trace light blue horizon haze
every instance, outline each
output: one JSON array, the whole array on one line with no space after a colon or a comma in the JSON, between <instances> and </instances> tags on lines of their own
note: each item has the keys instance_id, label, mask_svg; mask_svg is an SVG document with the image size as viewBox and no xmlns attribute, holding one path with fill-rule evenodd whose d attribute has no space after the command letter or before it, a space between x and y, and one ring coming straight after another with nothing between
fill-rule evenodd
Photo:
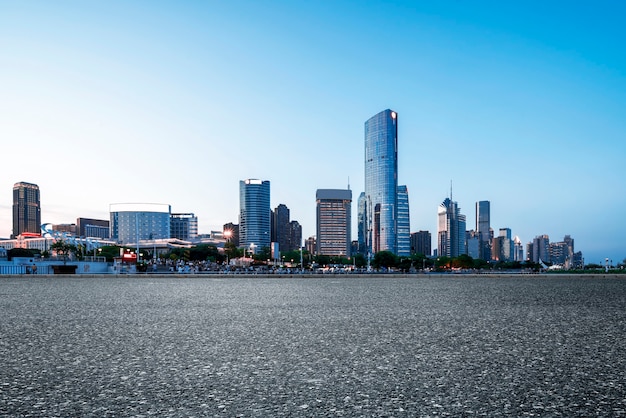
<instances>
[{"instance_id":1,"label":"light blue horizon haze","mask_svg":"<svg viewBox=\"0 0 626 418\"><path fill-rule=\"evenodd\" d=\"M324 188L352 188L354 212L364 181L364 122L387 107L399 113L399 184L409 186L411 231L430 230L436 249L437 207L452 191L471 230L475 228L475 202L489 199L493 230L507 227L525 243L546 233L555 242L570 234L587 262L620 261L626 258L625 181L626 134L626 30L622 22L626 7L620 2L408 2L321 1L317 2L189 1L29 2L0 0L0 137L2 144L2 175L0 179L0 238L11 235L12 184L23 180L41 186L42 222L71 223L78 217L109 218L109 204L123 202L171 203L173 212L193 212L198 216L200 233L221 229L223 223L239 221L238 181L252 177L271 181L271 207L284 203L303 227L304 238L315 234L315 191ZM352 239L356 239L356 213L353 213Z\"/></svg>"}]
</instances>

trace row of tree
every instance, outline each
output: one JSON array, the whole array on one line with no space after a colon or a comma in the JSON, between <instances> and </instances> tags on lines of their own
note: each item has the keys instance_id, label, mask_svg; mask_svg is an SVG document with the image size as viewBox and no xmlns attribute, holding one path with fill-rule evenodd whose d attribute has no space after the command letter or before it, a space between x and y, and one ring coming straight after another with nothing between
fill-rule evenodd
<instances>
[{"instance_id":1,"label":"row of tree","mask_svg":"<svg viewBox=\"0 0 626 418\"><path fill-rule=\"evenodd\" d=\"M287 262L291 265L300 267L301 258L306 269L314 265L322 266L335 265L352 266L365 269L368 265L375 269L395 269L403 271L426 270L442 271L453 270L518 270L525 269L537 271L541 269L540 264L528 261L490 262L465 255L453 258L447 257L432 258L419 254L406 257L400 257L388 251L377 252L369 261L363 254L357 254L351 258L320 255L312 255L307 251L289 251L281 254L280 263ZM159 258L188 261L208 261L220 263L226 263L230 259L245 257L252 258L256 264L264 264L272 260L271 253L269 247L262 248L253 254L242 248L237 247L231 243L226 243L223 252L213 245L205 244L196 245L190 248L171 248L167 254L158 254ZM41 252L37 250L16 248L7 251L9 259L16 257L50 257L50 251L66 260L72 255L81 261L87 254L84 246L71 244L65 241L60 240L52 244L49 251ZM120 255L121 250L126 250L126 247L114 246L103 246L98 249L98 255L104 257L109 261ZM143 249L141 258L146 261L154 257L153 250ZM603 268L599 265L587 265L588 269ZM626 265L626 259L617 267Z\"/></svg>"}]
</instances>

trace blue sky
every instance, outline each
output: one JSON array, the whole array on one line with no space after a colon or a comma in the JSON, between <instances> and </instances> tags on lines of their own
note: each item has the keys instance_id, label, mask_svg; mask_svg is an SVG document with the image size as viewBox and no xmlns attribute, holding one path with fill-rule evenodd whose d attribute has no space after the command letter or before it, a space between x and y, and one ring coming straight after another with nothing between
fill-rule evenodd
<instances>
[{"instance_id":1,"label":"blue sky","mask_svg":"<svg viewBox=\"0 0 626 418\"><path fill-rule=\"evenodd\" d=\"M400 2L322 1L318 2L190 1L28 2L0 0L0 137L3 149L0 203L0 238L11 234L12 185L24 180L40 185L43 222L72 223L78 217L108 218L109 204L123 202L169 203L174 212L195 212L202 232L217 230L226 222L238 222L238 180L258 178L271 181L272 208L283 202L302 225L304 237L315 234L315 191L319 188L345 188L350 181L356 215L356 200L363 187L363 124L369 117L388 107L399 113L399 182L409 187L412 231L428 229L436 237L436 212L453 182L453 196L473 229L476 200L491 200L492 228L507 227L525 243L537 235L546 234L555 242L570 234L588 262L626 259L625 185L626 129L626 30L622 21L626 7L620 2Z\"/></svg>"}]
</instances>

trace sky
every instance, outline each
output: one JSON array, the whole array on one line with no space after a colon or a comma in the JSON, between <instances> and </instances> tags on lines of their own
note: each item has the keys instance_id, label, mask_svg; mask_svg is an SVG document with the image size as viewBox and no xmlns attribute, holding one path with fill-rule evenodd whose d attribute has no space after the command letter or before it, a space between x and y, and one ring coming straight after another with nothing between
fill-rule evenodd
<instances>
[{"instance_id":1,"label":"sky","mask_svg":"<svg viewBox=\"0 0 626 418\"><path fill-rule=\"evenodd\" d=\"M410 197L411 231L430 230L436 249L437 207L452 192L471 229L475 228L475 202L489 199L493 229L508 228L525 243L545 233L555 242L570 234L587 263L626 259L626 185L626 27L623 23L626 5L618 1L571 2L431 1L181 1L0 1L0 237L10 237L12 226L12 186L22 180L40 185L43 223L74 223L78 217L109 219L110 203L167 203L174 213L196 213L201 234L220 229L225 222L238 222L240 180L253 178L271 181L271 207L286 204L293 220L301 222L304 238L315 234L315 190L349 187L353 190L353 240L356 236L356 201L364 186L364 121L387 107L398 112L399 184L407 184Z\"/></svg>"}]
</instances>

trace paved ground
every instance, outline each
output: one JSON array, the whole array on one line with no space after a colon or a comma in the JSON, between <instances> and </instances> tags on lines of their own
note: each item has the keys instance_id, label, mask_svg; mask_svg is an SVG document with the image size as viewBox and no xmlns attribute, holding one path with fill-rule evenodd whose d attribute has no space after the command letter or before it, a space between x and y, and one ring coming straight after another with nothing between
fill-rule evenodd
<instances>
[{"instance_id":1,"label":"paved ground","mask_svg":"<svg viewBox=\"0 0 626 418\"><path fill-rule=\"evenodd\" d=\"M21 416L471 416L626 416L626 279L496 277L435 278L323 278L319 279L102 277L0 278L0 415Z\"/></svg>"}]
</instances>

